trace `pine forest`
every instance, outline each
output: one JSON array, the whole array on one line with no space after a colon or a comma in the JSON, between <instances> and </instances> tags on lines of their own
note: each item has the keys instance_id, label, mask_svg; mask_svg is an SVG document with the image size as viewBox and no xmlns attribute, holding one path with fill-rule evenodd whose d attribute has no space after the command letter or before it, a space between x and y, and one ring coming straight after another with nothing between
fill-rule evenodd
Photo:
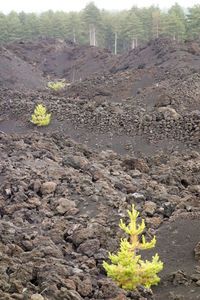
<instances>
[{"instance_id":1,"label":"pine forest","mask_svg":"<svg viewBox=\"0 0 200 300\"><path fill-rule=\"evenodd\" d=\"M92 1L81 12L66 12L60 11L54 12L50 10L40 14L32 13L17 12L13 11L8 14L0 13L0 43L7 43L22 40L31 40L39 38L57 38L68 39L80 45L87 44L108 49L114 53L119 54L132 49L153 38L162 37L167 37L178 41L190 38L199 38L200 34L200 4L196 5L190 8L185 9L176 3L167 11L163 11L157 6L153 6L146 8L140 8L133 6L130 10L126 10L118 12L98 9Z\"/></svg>"}]
</instances>

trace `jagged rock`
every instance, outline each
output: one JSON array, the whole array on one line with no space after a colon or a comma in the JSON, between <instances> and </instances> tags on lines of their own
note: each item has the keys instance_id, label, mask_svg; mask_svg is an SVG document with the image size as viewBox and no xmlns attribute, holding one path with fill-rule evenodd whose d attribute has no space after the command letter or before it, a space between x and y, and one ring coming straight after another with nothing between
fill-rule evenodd
<instances>
[{"instance_id":1,"label":"jagged rock","mask_svg":"<svg viewBox=\"0 0 200 300\"><path fill-rule=\"evenodd\" d=\"M92 291L92 286L91 279L89 278L85 278L83 281L79 280L77 284L77 288L80 295L84 297L89 296L91 295Z\"/></svg>"},{"instance_id":2,"label":"jagged rock","mask_svg":"<svg viewBox=\"0 0 200 300\"><path fill-rule=\"evenodd\" d=\"M56 189L57 184L54 182L46 182L42 184L40 188L40 190L43 196L44 195L53 193Z\"/></svg>"},{"instance_id":3,"label":"jagged rock","mask_svg":"<svg viewBox=\"0 0 200 300\"><path fill-rule=\"evenodd\" d=\"M178 270L178 271L172 273L171 276L172 281L174 285L185 284L188 282L188 277L186 273L182 270Z\"/></svg>"},{"instance_id":4,"label":"jagged rock","mask_svg":"<svg viewBox=\"0 0 200 300\"><path fill-rule=\"evenodd\" d=\"M90 257L94 255L96 253L97 253L100 247L100 243L99 240L95 239L90 239L92 240L87 240L87 241L82 243L78 248L78 252L80 252L89 256Z\"/></svg>"},{"instance_id":5,"label":"jagged rock","mask_svg":"<svg viewBox=\"0 0 200 300\"><path fill-rule=\"evenodd\" d=\"M156 99L155 106L156 107L161 107L171 105L172 100L171 99L168 95L164 94L162 94Z\"/></svg>"},{"instance_id":6,"label":"jagged rock","mask_svg":"<svg viewBox=\"0 0 200 300\"><path fill-rule=\"evenodd\" d=\"M200 261L200 242L198 243L197 244L194 249L195 257L196 260L199 261Z\"/></svg>"},{"instance_id":7,"label":"jagged rock","mask_svg":"<svg viewBox=\"0 0 200 300\"><path fill-rule=\"evenodd\" d=\"M70 211L71 210L76 207L75 203L74 202L69 200L65 198L62 198L58 200L58 207L57 205L56 209L59 214L63 214Z\"/></svg>"},{"instance_id":8,"label":"jagged rock","mask_svg":"<svg viewBox=\"0 0 200 300\"><path fill-rule=\"evenodd\" d=\"M123 294L118 295L117 297L113 298L109 298L109 300L127 300L128 298Z\"/></svg>"},{"instance_id":9,"label":"jagged rock","mask_svg":"<svg viewBox=\"0 0 200 300\"><path fill-rule=\"evenodd\" d=\"M5 188L5 192L7 196L10 196L12 193L10 188L6 189Z\"/></svg>"},{"instance_id":10,"label":"jagged rock","mask_svg":"<svg viewBox=\"0 0 200 300\"><path fill-rule=\"evenodd\" d=\"M38 294L33 294L30 299L33 300L44 300L44 297L42 295Z\"/></svg>"},{"instance_id":11,"label":"jagged rock","mask_svg":"<svg viewBox=\"0 0 200 300\"><path fill-rule=\"evenodd\" d=\"M100 288L99 299L102 294L105 299L107 298L116 297L121 293L121 290L117 287L116 283L115 283L111 280L100 279L97 283Z\"/></svg>"},{"instance_id":12,"label":"jagged rock","mask_svg":"<svg viewBox=\"0 0 200 300\"><path fill-rule=\"evenodd\" d=\"M30 199L29 197L28 202L36 207L40 206L41 204L40 200L38 198L34 197L31 198Z\"/></svg>"},{"instance_id":13,"label":"jagged rock","mask_svg":"<svg viewBox=\"0 0 200 300\"><path fill-rule=\"evenodd\" d=\"M170 107L162 107L157 110L162 113L163 113L165 119L169 116L173 118L174 119L178 119L180 118L180 114L179 114L175 111L176 110Z\"/></svg>"},{"instance_id":14,"label":"jagged rock","mask_svg":"<svg viewBox=\"0 0 200 300\"><path fill-rule=\"evenodd\" d=\"M195 193L199 195L200 193L200 185L191 185L188 187L189 191L192 191L190 192Z\"/></svg>"},{"instance_id":15,"label":"jagged rock","mask_svg":"<svg viewBox=\"0 0 200 300\"><path fill-rule=\"evenodd\" d=\"M88 163L87 159L84 158L79 156L67 156L62 159L62 163L64 167L65 166L71 167L77 169L81 169L85 167Z\"/></svg>"},{"instance_id":16,"label":"jagged rock","mask_svg":"<svg viewBox=\"0 0 200 300\"><path fill-rule=\"evenodd\" d=\"M193 274L190 276L192 280L196 282L199 281L200 281L200 274L198 273L194 273L196 274Z\"/></svg>"},{"instance_id":17,"label":"jagged rock","mask_svg":"<svg viewBox=\"0 0 200 300\"><path fill-rule=\"evenodd\" d=\"M38 179L36 179L33 185L33 189L35 193L36 191L36 193L40 190L41 184L40 180Z\"/></svg>"},{"instance_id":18,"label":"jagged rock","mask_svg":"<svg viewBox=\"0 0 200 300\"><path fill-rule=\"evenodd\" d=\"M149 172L149 168L145 161L142 159L138 159L129 158L125 159L122 163L122 167L123 167L128 170L132 170L136 169L143 173L147 173Z\"/></svg>"},{"instance_id":19,"label":"jagged rock","mask_svg":"<svg viewBox=\"0 0 200 300\"><path fill-rule=\"evenodd\" d=\"M146 217L145 222L147 226L148 227L150 227L154 229L160 228L158 227L163 223L163 219L159 217L150 217L152 218L147 218Z\"/></svg>"},{"instance_id":20,"label":"jagged rock","mask_svg":"<svg viewBox=\"0 0 200 300\"><path fill-rule=\"evenodd\" d=\"M125 186L127 193L127 194L134 193L137 191L137 187L133 185L127 185Z\"/></svg>"},{"instance_id":21,"label":"jagged rock","mask_svg":"<svg viewBox=\"0 0 200 300\"><path fill-rule=\"evenodd\" d=\"M65 300L65 299L70 300L80 300L84 299L78 294L78 292L71 290L69 290L63 287L61 287L61 289L58 293L58 299Z\"/></svg>"},{"instance_id":22,"label":"jagged rock","mask_svg":"<svg viewBox=\"0 0 200 300\"><path fill-rule=\"evenodd\" d=\"M76 286L75 282L71 279L67 279L66 278L65 283L67 287L67 288L71 289L76 290Z\"/></svg>"},{"instance_id":23,"label":"jagged rock","mask_svg":"<svg viewBox=\"0 0 200 300\"><path fill-rule=\"evenodd\" d=\"M143 211L146 212L147 215L152 216L153 216L155 212L157 207L156 203L155 203L151 201L146 201L143 207Z\"/></svg>"},{"instance_id":24,"label":"jagged rock","mask_svg":"<svg viewBox=\"0 0 200 300\"><path fill-rule=\"evenodd\" d=\"M133 204L136 202L137 203L145 200L145 196L142 194L138 193L135 193L127 195L126 199L128 203Z\"/></svg>"},{"instance_id":25,"label":"jagged rock","mask_svg":"<svg viewBox=\"0 0 200 300\"><path fill-rule=\"evenodd\" d=\"M172 214L175 208L176 204L174 203L169 202L165 202L163 205L163 210L164 208L163 213L163 215L167 217L170 217Z\"/></svg>"},{"instance_id":26,"label":"jagged rock","mask_svg":"<svg viewBox=\"0 0 200 300\"><path fill-rule=\"evenodd\" d=\"M79 229L74 231L72 236L72 240L74 244L74 245L79 246L81 243L89 238L93 237L94 236L94 232L92 228L81 228Z\"/></svg>"}]
</instances>

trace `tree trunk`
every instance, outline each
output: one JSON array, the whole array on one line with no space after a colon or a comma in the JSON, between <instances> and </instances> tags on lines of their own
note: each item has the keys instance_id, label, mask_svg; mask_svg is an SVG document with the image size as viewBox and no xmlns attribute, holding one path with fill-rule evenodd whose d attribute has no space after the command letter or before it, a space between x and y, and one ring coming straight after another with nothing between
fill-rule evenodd
<instances>
[{"instance_id":1,"label":"tree trunk","mask_svg":"<svg viewBox=\"0 0 200 300\"><path fill-rule=\"evenodd\" d=\"M96 34L96 29L94 25L89 25L89 32L90 46L95 46L97 45Z\"/></svg>"},{"instance_id":2,"label":"tree trunk","mask_svg":"<svg viewBox=\"0 0 200 300\"><path fill-rule=\"evenodd\" d=\"M93 39L94 41L93 46L96 46L96 30L94 25L93 30Z\"/></svg>"},{"instance_id":3,"label":"tree trunk","mask_svg":"<svg viewBox=\"0 0 200 300\"><path fill-rule=\"evenodd\" d=\"M73 42L76 43L76 35L75 28L73 28Z\"/></svg>"},{"instance_id":4,"label":"tree trunk","mask_svg":"<svg viewBox=\"0 0 200 300\"><path fill-rule=\"evenodd\" d=\"M116 56L117 54L117 41L118 35L117 37L117 32L115 32L115 52L114 52Z\"/></svg>"},{"instance_id":5,"label":"tree trunk","mask_svg":"<svg viewBox=\"0 0 200 300\"><path fill-rule=\"evenodd\" d=\"M135 41L136 40L132 39L132 49L135 49Z\"/></svg>"},{"instance_id":6,"label":"tree trunk","mask_svg":"<svg viewBox=\"0 0 200 300\"><path fill-rule=\"evenodd\" d=\"M156 37L158 38L159 33L158 26L158 22L156 25Z\"/></svg>"},{"instance_id":7,"label":"tree trunk","mask_svg":"<svg viewBox=\"0 0 200 300\"><path fill-rule=\"evenodd\" d=\"M90 46L92 46L92 27L93 26L89 25L89 34Z\"/></svg>"}]
</instances>

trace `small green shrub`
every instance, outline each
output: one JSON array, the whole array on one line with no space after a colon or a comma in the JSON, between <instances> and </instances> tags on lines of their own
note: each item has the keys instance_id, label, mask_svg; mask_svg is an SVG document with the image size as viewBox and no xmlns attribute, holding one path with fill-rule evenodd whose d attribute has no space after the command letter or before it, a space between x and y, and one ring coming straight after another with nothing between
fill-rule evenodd
<instances>
[{"instance_id":1,"label":"small green shrub","mask_svg":"<svg viewBox=\"0 0 200 300\"><path fill-rule=\"evenodd\" d=\"M65 83L61 81L56 81L58 82L48 82L47 87L49 89L56 91L62 89L66 86L66 83Z\"/></svg>"},{"instance_id":2,"label":"small green shrub","mask_svg":"<svg viewBox=\"0 0 200 300\"><path fill-rule=\"evenodd\" d=\"M34 115L33 113L32 118L30 121L31 122L34 124L36 124L38 126L47 126L50 122L50 120L51 114L46 114L46 108L44 107L40 104L38 104L34 111Z\"/></svg>"},{"instance_id":3,"label":"small green shrub","mask_svg":"<svg viewBox=\"0 0 200 300\"><path fill-rule=\"evenodd\" d=\"M152 248L155 246L156 242L155 235L151 242L146 242L143 234L142 237L142 242L139 241L139 237L138 235L142 233L146 226L143 219L141 224L137 226L136 223L139 213L135 210L133 204L132 208L132 212L128 211L130 222L129 226L126 226L121 219L121 222L119 226L121 228L130 235L130 242L126 239L121 239L120 250L117 255L109 253L109 258L113 264L110 265L104 261L103 266L107 272L107 276L112 278L118 285L124 289L130 290L134 290L138 284L144 285L145 287L150 289L152 285L157 285L160 280L160 278L155 274L159 272L163 269L163 263L159 261L159 257L157 253L152 258L151 262L147 260L145 262L140 259L142 255L137 255L137 250Z\"/></svg>"}]
</instances>

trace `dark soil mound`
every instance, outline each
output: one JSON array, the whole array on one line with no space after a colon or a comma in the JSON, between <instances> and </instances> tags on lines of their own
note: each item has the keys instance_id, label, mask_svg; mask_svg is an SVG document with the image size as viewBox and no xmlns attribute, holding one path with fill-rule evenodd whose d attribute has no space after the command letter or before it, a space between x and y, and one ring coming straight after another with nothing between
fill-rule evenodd
<instances>
[{"instance_id":1,"label":"dark soil mound","mask_svg":"<svg viewBox=\"0 0 200 300\"><path fill-rule=\"evenodd\" d=\"M151 68L155 66L168 69L169 75L170 76L174 75L178 76L182 76L190 74L199 71L200 63L200 42L198 41L187 40L183 42L178 43L169 39L155 39L142 46L130 51L126 54L121 56L110 71L115 72L119 70Z\"/></svg>"},{"instance_id":2,"label":"dark soil mound","mask_svg":"<svg viewBox=\"0 0 200 300\"><path fill-rule=\"evenodd\" d=\"M23 60L37 67L41 72L42 70L44 76L48 76L53 79L55 78L57 79L66 78L67 81L73 81L77 80L79 81L92 74L100 72L105 71L110 63L114 60L114 56L107 50L95 47L86 46L79 46L67 40L57 39L38 39L40 40L25 42L16 42L9 45L8 49L18 56Z\"/></svg>"},{"instance_id":3,"label":"dark soil mound","mask_svg":"<svg viewBox=\"0 0 200 300\"><path fill-rule=\"evenodd\" d=\"M13 89L17 88L18 89L39 89L44 87L45 83L45 81L41 72L32 65L31 65L4 47L0 47L0 87L7 87Z\"/></svg>"}]
</instances>

